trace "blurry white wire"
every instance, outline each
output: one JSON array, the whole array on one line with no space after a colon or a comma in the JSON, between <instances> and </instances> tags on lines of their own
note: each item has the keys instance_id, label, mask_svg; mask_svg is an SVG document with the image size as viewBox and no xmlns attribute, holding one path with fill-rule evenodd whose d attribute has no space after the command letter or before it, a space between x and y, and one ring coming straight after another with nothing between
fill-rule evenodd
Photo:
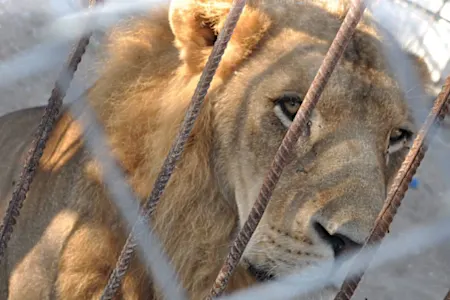
<instances>
[{"instance_id":1,"label":"blurry white wire","mask_svg":"<svg viewBox=\"0 0 450 300\"><path fill-rule=\"evenodd\" d=\"M344 264L348 268L344 270L340 270L331 276L325 278L323 275L329 273L329 267L334 261L323 261L318 265L279 279L240 291L230 295L221 297L222 300L253 300L286 299L312 293L328 286L341 284L345 275L353 276L358 275L372 259L371 267L379 267L383 265L406 257L437 246L445 241L450 239L450 216L428 225L419 226L416 228L403 233L398 237L386 237L379 248L375 247L369 247L365 250L358 253L357 263L349 265L346 261L355 257L355 252L342 257L336 261L337 265ZM372 260L375 253L376 251L376 259Z\"/></svg>"},{"instance_id":2,"label":"blurry white wire","mask_svg":"<svg viewBox=\"0 0 450 300\"><path fill-rule=\"evenodd\" d=\"M47 71L57 66L61 66L67 58L67 56L72 46L67 43L47 42L36 46L31 49L21 52L14 56L9 58L5 61L0 61L0 89L26 77L35 75L41 72Z\"/></svg>"},{"instance_id":3,"label":"blurry white wire","mask_svg":"<svg viewBox=\"0 0 450 300\"><path fill-rule=\"evenodd\" d=\"M83 9L59 18L49 24L44 30L50 36L59 40L73 39L81 36L92 30L105 30L109 28L125 17L133 14L142 13L148 13L151 8L170 2L167 0L135 0L133 1L107 1L103 4L95 7L92 9ZM83 26L90 17L93 20L92 25L88 28Z\"/></svg>"},{"instance_id":4,"label":"blurry white wire","mask_svg":"<svg viewBox=\"0 0 450 300\"><path fill-rule=\"evenodd\" d=\"M0 62L0 88L10 85L17 81L49 70L64 62L73 42L80 38L91 31L104 30L114 25L124 17L131 14L139 13L147 13L151 8L167 2L169 0L147 0L125 1L112 0L91 9L85 8L77 10L66 7L62 7L56 8L63 10L66 14L52 21L41 29L41 42L37 45ZM151 12L146 15L151 18Z\"/></svg>"},{"instance_id":5,"label":"blurry white wire","mask_svg":"<svg viewBox=\"0 0 450 300\"><path fill-rule=\"evenodd\" d=\"M139 211L138 199L134 194L131 188L126 182L124 174L119 166L111 155L111 152L107 145L104 133L88 103L84 100L85 92L80 86L73 86L67 95L66 101L71 103L68 107L70 113L83 129L83 137L87 148L93 157L100 165L103 181L111 197L127 222L130 231L134 224L136 227L136 234L134 237L148 270L156 284L163 292L167 299L180 300L187 299L185 292L179 282L178 277L172 268L160 242L151 229L150 224L145 224L140 216Z\"/></svg>"}]
</instances>

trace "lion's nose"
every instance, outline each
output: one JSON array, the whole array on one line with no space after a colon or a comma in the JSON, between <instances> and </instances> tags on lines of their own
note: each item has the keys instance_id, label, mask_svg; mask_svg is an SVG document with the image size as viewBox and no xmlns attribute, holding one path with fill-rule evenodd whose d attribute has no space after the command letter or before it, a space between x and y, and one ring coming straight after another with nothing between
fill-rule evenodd
<instances>
[{"instance_id":1,"label":"lion's nose","mask_svg":"<svg viewBox=\"0 0 450 300\"><path fill-rule=\"evenodd\" d=\"M337 234L330 234L318 221L313 224L314 231L315 230L319 237L331 246L334 252L334 256L337 257L348 252L356 249L362 246L362 245L356 242L344 235L336 233Z\"/></svg>"}]
</instances>

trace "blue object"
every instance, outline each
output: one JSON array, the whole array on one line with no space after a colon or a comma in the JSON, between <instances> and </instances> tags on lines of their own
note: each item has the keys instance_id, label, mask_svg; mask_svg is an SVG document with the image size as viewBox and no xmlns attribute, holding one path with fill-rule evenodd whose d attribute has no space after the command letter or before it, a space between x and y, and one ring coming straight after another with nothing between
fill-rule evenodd
<instances>
[{"instance_id":1,"label":"blue object","mask_svg":"<svg viewBox=\"0 0 450 300\"><path fill-rule=\"evenodd\" d=\"M417 189L419 182L415 177L413 177L411 182L410 182L409 186L414 189Z\"/></svg>"}]
</instances>

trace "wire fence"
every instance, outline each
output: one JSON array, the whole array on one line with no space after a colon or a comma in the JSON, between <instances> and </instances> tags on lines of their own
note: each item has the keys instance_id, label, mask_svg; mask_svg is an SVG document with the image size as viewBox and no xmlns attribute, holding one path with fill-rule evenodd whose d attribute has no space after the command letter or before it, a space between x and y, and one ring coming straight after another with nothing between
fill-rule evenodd
<instances>
[{"instance_id":1,"label":"wire fence","mask_svg":"<svg viewBox=\"0 0 450 300\"><path fill-rule=\"evenodd\" d=\"M450 237L450 221L446 218L411 231L400 238L386 238L380 251L380 241L387 232L397 209L415 172L429 144L425 142L429 131L444 118L448 108L450 79L445 84L428 118L423 100L426 93L418 88L419 79L399 49L385 47L385 54L413 110L414 118L425 122L397 176L382 212L389 212L388 216L380 214L372 233L362 250L346 256L343 261L353 258L354 262L344 274L337 274L333 277L314 281L324 272L327 262L320 266L227 296L221 296L227 281L258 224L283 168L285 159L295 144L333 69L351 37L365 8L365 3L355 0L316 77L317 82L313 83L282 144L259 196L254 209L237 239L211 292L211 296L227 299L281 299L306 294L327 286L331 282L345 282L338 299L350 299L361 276L369 264L380 265L430 247L434 247ZM103 179L115 204L119 207L133 235L129 237L120 259L102 298L111 300L120 285L120 278L127 270L127 264L136 245L140 248L149 272L168 299L186 299L186 295L162 250L159 240L154 235L148 225L148 215L156 205L181 154L216 69L246 1L235 0L224 30L219 36L196 91L181 130L154 186L153 191L143 211L137 206L138 202L116 162L110 157L104 133L84 100L85 91L80 87L72 88L73 93L67 96L70 112L85 127L84 138L86 145L105 171ZM13 225L30 185L44 146L60 108L70 80L79 62L76 57L83 53L93 29L108 28L119 20L122 13L141 12L152 7L158 1L143 1L132 4L105 4L90 11L84 10L60 19L48 28L58 43L80 36L84 36L68 64L68 72L63 71L50 100L49 105L26 161L26 165L16 186L0 232L0 258L12 233ZM377 2L367 2L369 10L375 11L381 4ZM372 259L376 252L382 259L373 264ZM0 70L13 70L8 64L0 66ZM390 33L380 30L387 37ZM31 71L39 72L40 66ZM351 275L351 280L343 281ZM19 58L15 64L21 63ZM377 228L381 223L382 229ZM24 75L15 73L20 77Z\"/></svg>"}]
</instances>

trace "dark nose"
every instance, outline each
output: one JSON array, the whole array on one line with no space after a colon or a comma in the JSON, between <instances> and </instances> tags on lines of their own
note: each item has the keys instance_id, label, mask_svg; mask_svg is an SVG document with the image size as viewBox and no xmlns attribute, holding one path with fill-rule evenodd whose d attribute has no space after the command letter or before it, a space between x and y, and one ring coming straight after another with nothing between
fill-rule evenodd
<instances>
[{"instance_id":1,"label":"dark nose","mask_svg":"<svg viewBox=\"0 0 450 300\"><path fill-rule=\"evenodd\" d=\"M331 246L334 252L334 256L337 257L350 251L355 250L361 247L362 245L341 234L330 234L320 223L316 222L313 225L314 228L319 237Z\"/></svg>"}]
</instances>

